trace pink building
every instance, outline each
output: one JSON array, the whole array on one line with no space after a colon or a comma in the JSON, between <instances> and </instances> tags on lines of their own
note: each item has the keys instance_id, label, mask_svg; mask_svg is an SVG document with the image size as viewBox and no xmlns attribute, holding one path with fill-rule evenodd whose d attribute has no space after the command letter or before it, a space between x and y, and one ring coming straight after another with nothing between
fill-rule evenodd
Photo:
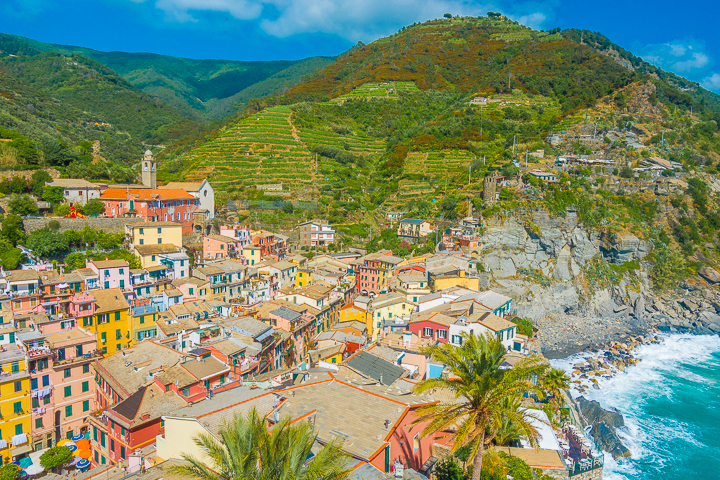
<instances>
[{"instance_id":1,"label":"pink building","mask_svg":"<svg viewBox=\"0 0 720 480\"><path fill-rule=\"evenodd\" d=\"M121 189L109 188L100 195L106 207L105 215L111 217L120 217L130 214L143 219L147 222L176 222L183 224L183 234L188 234L192 232L193 216L198 207L199 200L194 197L183 189Z\"/></svg>"},{"instance_id":2,"label":"pink building","mask_svg":"<svg viewBox=\"0 0 720 480\"><path fill-rule=\"evenodd\" d=\"M102 261L88 261L85 265L98 275L98 281L100 288L104 289L115 288L119 288L123 290L130 287L130 278L129 263L124 260L106 260Z\"/></svg>"},{"instance_id":3,"label":"pink building","mask_svg":"<svg viewBox=\"0 0 720 480\"><path fill-rule=\"evenodd\" d=\"M219 227L220 235L232 238L238 242L240 247L242 247L251 244L252 240L250 227L245 225L236 224L234 225L223 225Z\"/></svg>"},{"instance_id":4,"label":"pink building","mask_svg":"<svg viewBox=\"0 0 720 480\"><path fill-rule=\"evenodd\" d=\"M279 307L279 308L268 313L268 317L272 325L291 333L291 337L293 344L294 363L298 364L302 362L306 359L308 350L307 345L311 337L314 333L315 324L314 319L310 314L297 312L284 306Z\"/></svg>"},{"instance_id":5,"label":"pink building","mask_svg":"<svg viewBox=\"0 0 720 480\"><path fill-rule=\"evenodd\" d=\"M240 255L241 249L239 241L230 237L222 235L210 235L203 237L203 259L210 259L235 258Z\"/></svg>"},{"instance_id":6,"label":"pink building","mask_svg":"<svg viewBox=\"0 0 720 480\"><path fill-rule=\"evenodd\" d=\"M94 371L90 367L90 363L101 356L97 350L95 336L79 327L46 335L39 334L27 337L23 341L29 360L32 403L31 423L33 447L37 450L54 446L58 441L87 431L86 418L96 409Z\"/></svg>"}]
</instances>

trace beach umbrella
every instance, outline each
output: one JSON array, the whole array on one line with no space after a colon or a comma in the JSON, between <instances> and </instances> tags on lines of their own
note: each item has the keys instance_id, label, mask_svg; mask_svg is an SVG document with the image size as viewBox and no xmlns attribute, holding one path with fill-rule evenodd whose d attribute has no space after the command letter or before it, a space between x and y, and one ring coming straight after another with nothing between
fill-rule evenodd
<instances>
[{"instance_id":1,"label":"beach umbrella","mask_svg":"<svg viewBox=\"0 0 720 480\"><path fill-rule=\"evenodd\" d=\"M89 449L90 447L90 441L86 439L83 439L75 443L78 449Z\"/></svg>"},{"instance_id":2,"label":"beach umbrella","mask_svg":"<svg viewBox=\"0 0 720 480\"><path fill-rule=\"evenodd\" d=\"M76 447L73 443L72 445L66 445L69 449L71 453L76 451L77 449L77 445Z\"/></svg>"},{"instance_id":3,"label":"beach umbrella","mask_svg":"<svg viewBox=\"0 0 720 480\"><path fill-rule=\"evenodd\" d=\"M19 460L18 464L22 469L26 469L27 468L34 463L32 461L29 457L26 457Z\"/></svg>"},{"instance_id":4,"label":"beach umbrella","mask_svg":"<svg viewBox=\"0 0 720 480\"><path fill-rule=\"evenodd\" d=\"M33 464L31 465L25 469L28 475L31 476L37 475L45 470L41 465L37 464Z\"/></svg>"},{"instance_id":5,"label":"beach umbrella","mask_svg":"<svg viewBox=\"0 0 720 480\"><path fill-rule=\"evenodd\" d=\"M76 467L83 469L84 469L90 466L90 461L86 459L84 459L82 460L76 464Z\"/></svg>"},{"instance_id":6,"label":"beach umbrella","mask_svg":"<svg viewBox=\"0 0 720 480\"><path fill-rule=\"evenodd\" d=\"M89 449L79 449L75 452L75 456L78 457L85 459L90 458L91 454L91 453Z\"/></svg>"},{"instance_id":7,"label":"beach umbrella","mask_svg":"<svg viewBox=\"0 0 720 480\"><path fill-rule=\"evenodd\" d=\"M81 434L76 435L72 436L72 440L73 442L77 442L77 441L82 439L83 437L83 435Z\"/></svg>"}]
</instances>

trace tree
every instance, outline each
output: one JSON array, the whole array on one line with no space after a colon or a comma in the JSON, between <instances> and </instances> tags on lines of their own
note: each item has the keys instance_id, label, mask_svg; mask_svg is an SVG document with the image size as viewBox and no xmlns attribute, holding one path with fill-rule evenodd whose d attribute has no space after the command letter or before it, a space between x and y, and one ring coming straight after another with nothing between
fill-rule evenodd
<instances>
[{"instance_id":1,"label":"tree","mask_svg":"<svg viewBox=\"0 0 720 480\"><path fill-rule=\"evenodd\" d=\"M42 194L42 199L49 203L53 205L63 202L64 198L63 194L64 190L62 187L52 187L47 185L43 187Z\"/></svg>"},{"instance_id":2,"label":"tree","mask_svg":"<svg viewBox=\"0 0 720 480\"><path fill-rule=\"evenodd\" d=\"M17 215L11 214L6 216L2 223L2 229L0 233L15 246L16 244L25 242L26 236L23 227L23 222L21 217Z\"/></svg>"},{"instance_id":3,"label":"tree","mask_svg":"<svg viewBox=\"0 0 720 480\"><path fill-rule=\"evenodd\" d=\"M625 178L632 178L634 177L634 173L632 169L628 166L624 166L620 171L619 173L620 177Z\"/></svg>"},{"instance_id":4,"label":"tree","mask_svg":"<svg viewBox=\"0 0 720 480\"><path fill-rule=\"evenodd\" d=\"M32 174L30 183L33 193L37 196L41 196L43 192L43 188L46 186L46 182L52 182L53 180L51 176L44 170L37 170Z\"/></svg>"},{"instance_id":5,"label":"tree","mask_svg":"<svg viewBox=\"0 0 720 480\"><path fill-rule=\"evenodd\" d=\"M221 441L208 434L202 434L194 438L195 444L202 449L210 460L211 470L203 461L183 453L183 457L189 465L172 467L172 473L205 480L340 480L346 477L349 471L345 469L347 459L340 449L340 443L334 440L322 447L306 465L316 440L311 424L305 422L291 423L290 417L284 417L269 431L266 419L253 408L248 412L247 417L236 415L232 420L221 428L219 434Z\"/></svg>"},{"instance_id":6,"label":"tree","mask_svg":"<svg viewBox=\"0 0 720 480\"><path fill-rule=\"evenodd\" d=\"M661 292L667 290L676 284L685 276L686 268L686 261L680 252L664 247L654 249L653 256L655 264L650 274L651 279L656 289Z\"/></svg>"},{"instance_id":7,"label":"tree","mask_svg":"<svg viewBox=\"0 0 720 480\"><path fill-rule=\"evenodd\" d=\"M105 211L105 205L103 201L99 199L89 199L82 209L85 215L102 215Z\"/></svg>"},{"instance_id":8,"label":"tree","mask_svg":"<svg viewBox=\"0 0 720 480\"><path fill-rule=\"evenodd\" d=\"M0 480L15 480L18 476L19 471L20 473L20 466L13 464L8 464L0 467Z\"/></svg>"},{"instance_id":9,"label":"tree","mask_svg":"<svg viewBox=\"0 0 720 480\"><path fill-rule=\"evenodd\" d=\"M546 372L542 379L541 384L543 390L548 394L558 399L563 395L563 391L569 389L569 379L565 371L556 368L552 368Z\"/></svg>"},{"instance_id":10,"label":"tree","mask_svg":"<svg viewBox=\"0 0 720 480\"><path fill-rule=\"evenodd\" d=\"M69 246L64 234L48 229L50 228L44 228L34 232L28 236L27 243L27 247L37 255L44 257L56 256L69 250Z\"/></svg>"},{"instance_id":11,"label":"tree","mask_svg":"<svg viewBox=\"0 0 720 480\"><path fill-rule=\"evenodd\" d=\"M434 471L435 479L438 480L467 480L467 475L463 469L455 460L453 456L449 456L438 463Z\"/></svg>"},{"instance_id":12,"label":"tree","mask_svg":"<svg viewBox=\"0 0 720 480\"><path fill-rule=\"evenodd\" d=\"M12 213L15 214L24 216L31 215L37 215L38 211L38 207L36 201L30 196L26 194L22 195L13 195L11 199L9 200L8 205Z\"/></svg>"},{"instance_id":13,"label":"tree","mask_svg":"<svg viewBox=\"0 0 720 480\"><path fill-rule=\"evenodd\" d=\"M456 427L454 451L464 445L469 445L474 456L472 480L480 480L482 469L484 447L493 441L505 418L515 423L523 436L536 446L536 429L529 423L533 417L524 409L509 409L507 400L520 396L527 392L537 390L530 379L542 374L547 367L535 356L528 357L509 370L500 369L506 351L500 340L493 336L467 335L463 335L463 345L458 347L450 344L438 345L427 348L424 353L447 367L450 374L447 378L426 379L415 387L417 393L439 388L451 391L456 401L435 403L419 407L416 423L429 422L422 432L426 435Z\"/></svg>"},{"instance_id":14,"label":"tree","mask_svg":"<svg viewBox=\"0 0 720 480\"><path fill-rule=\"evenodd\" d=\"M18 248L13 248L0 254L0 265L6 270L12 270L16 269L22 260L23 256L22 251Z\"/></svg>"},{"instance_id":15,"label":"tree","mask_svg":"<svg viewBox=\"0 0 720 480\"><path fill-rule=\"evenodd\" d=\"M42 467L49 471L53 471L58 467L62 466L72 461L73 455L69 448L64 446L59 447L54 447L49 449L40 456L40 463Z\"/></svg>"},{"instance_id":16,"label":"tree","mask_svg":"<svg viewBox=\"0 0 720 480\"><path fill-rule=\"evenodd\" d=\"M450 13L446 13L442 16L447 19L451 19L452 18L452 14Z\"/></svg>"}]
</instances>

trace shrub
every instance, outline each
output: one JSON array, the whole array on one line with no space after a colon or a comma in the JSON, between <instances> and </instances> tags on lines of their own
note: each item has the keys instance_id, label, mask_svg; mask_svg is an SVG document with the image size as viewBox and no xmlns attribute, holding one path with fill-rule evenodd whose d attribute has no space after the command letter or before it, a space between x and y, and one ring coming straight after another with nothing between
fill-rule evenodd
<instances>
[{"instance_id":1,"label":"shrub","mask_svg":"<svg viewBox=\"0 0 720 480\"><path fill-rule=\"evenodd\" d=\"M38 207L36 202L30 195L25 194L23 195L13 195L11 199L9 200L8 205L13 214L24 216L31 215L37 215L38 211Z\"/></svg>"}]
</instances>

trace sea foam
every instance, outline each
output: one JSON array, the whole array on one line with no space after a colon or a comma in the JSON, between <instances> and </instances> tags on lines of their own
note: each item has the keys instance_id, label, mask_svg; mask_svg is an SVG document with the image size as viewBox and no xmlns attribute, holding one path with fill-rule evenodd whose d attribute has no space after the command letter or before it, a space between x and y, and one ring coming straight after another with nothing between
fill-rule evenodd
<instances>
[{"instance_id":1,"label":"sea foam","mask_svg":"<svg viewBox=\"0 0 720 480\"><path fill-rule=\"evenodd\" d=\"M706 468L703 464L695 465L697 455L705 454L716 460L720 448L720 443L710 444L706 437L706 429L720 429L720 418L712 415L717 409L706 400L717 401L720 384L720 337L683 334L664 335L660 343L640 345L633 354L642 361L611 378L598 378L599 388L591 388L581 393L586 398L598 401L604 408L616 410L623 414L626 426L617 432L631 452L631 458L615 461L609 454L605 455L604 478L615 480L645 479L656 478L661 472L664 480L687 478L701 478ZM579 354L568 358L552 361L553 366L571 372L574 364L581 362L592 354ZM682 461L694 464L683 469ZM570 391L575 398L581 394L577 391ZM695 468L696 476L688 475Z\"/></svg>"}]
</instances>

